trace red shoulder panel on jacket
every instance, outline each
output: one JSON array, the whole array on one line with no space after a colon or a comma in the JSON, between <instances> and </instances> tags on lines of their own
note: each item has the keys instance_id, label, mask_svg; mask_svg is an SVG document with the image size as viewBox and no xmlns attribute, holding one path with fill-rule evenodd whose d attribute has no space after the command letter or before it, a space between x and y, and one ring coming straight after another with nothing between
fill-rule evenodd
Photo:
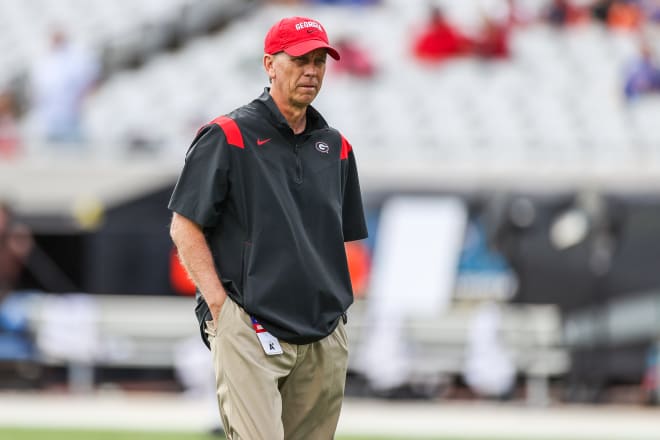
<instances>
[{"instance_id":1,"label":"red shoulder panel on jacket","mask_svg":"<svg viewBox=\"0 0 660 440\"><path fill-rule=\"evenodd\" d=\"M345 137L342 134L342 144L341 148L340 159L343 160L348 158L348 155L352 148L351 144L347 141Z\"/></svg>"},{"instance_id":2,"label":"red shoulder panel on jacket","mask_svg":"<svg viewBox=\"0 0 660 440\"><path fill-rule=\"evenodd\" d=\"M238 126L234 120L226 116L220 116L209 123L216 124L222 129L225 134L228 143L233 146L240 148L244 148L244 143L242 135Z\"/></svg>"}]
</instances>

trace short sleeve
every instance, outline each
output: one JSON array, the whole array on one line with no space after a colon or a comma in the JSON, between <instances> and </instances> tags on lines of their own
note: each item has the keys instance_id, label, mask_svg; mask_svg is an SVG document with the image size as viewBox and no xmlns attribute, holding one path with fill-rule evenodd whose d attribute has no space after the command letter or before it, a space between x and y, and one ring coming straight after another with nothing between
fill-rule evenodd
<instances>
[{"instance_id":1,"label":"short sleeve","mask_svg":"<svg viewBox=\"0 0 660 440\"><path fill-rule=\"evenodd\" d=\"M366 238L368 234L362 201L356 161L352 148L349 148L346 159L345 182L343 198L342 215L344 241L352 241Z\"/></svg>"},{"instance_id":2,"label":"short sleeve","mask_svg":"<svg viewBox=\"0 0 660 440\"><path fill-rule=\"evenodd\" d=\"M168 205L169 209L204 227L211 227L216 225L219 219L221 204L226 196L228 188L228 176L230 164L229 148L222 130L216 125L209 125L201 129L188 151L183 169L179 177Z\"/></svg>"}]
</instances>

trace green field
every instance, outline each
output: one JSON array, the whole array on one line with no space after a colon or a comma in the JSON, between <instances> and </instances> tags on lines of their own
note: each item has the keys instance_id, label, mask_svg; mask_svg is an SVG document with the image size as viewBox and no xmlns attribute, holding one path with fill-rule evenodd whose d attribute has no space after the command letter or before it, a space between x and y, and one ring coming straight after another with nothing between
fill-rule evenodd
<instances>
[{"instance_id":1,"label":"green field","mask_svg":"<svg viewBox=\"0 0 660 440\"><path fill-rule=\"evenodd\" d=\"M0 439L15 440L220 440L225 437L212 436L203 434L187 433L146 432L140 431L111 431L89 430L45 429L26 429L22 428L10 429L0 429ZM389 438L383 437L349 437L344 436L336 438L339 440L401 440L403 439L391 437ZM420 438L419 440L485 440L483 439L468 439L430 438Z\"/></svg>"},{"instance_id":2,"label":"green field","mask_svg":"<svg viewBox=\"0 0 660 440\"><path fill-rule=\"evenodd\" d=\"M131 431L119 431L56 429L0 428L0 439L15 440L221 440L223 437L192 433L186 433ZM338 436L336 440L505 440L501 438L434 437L419 437L411 438L371 436Z\"/></svg>"}]
</instances>

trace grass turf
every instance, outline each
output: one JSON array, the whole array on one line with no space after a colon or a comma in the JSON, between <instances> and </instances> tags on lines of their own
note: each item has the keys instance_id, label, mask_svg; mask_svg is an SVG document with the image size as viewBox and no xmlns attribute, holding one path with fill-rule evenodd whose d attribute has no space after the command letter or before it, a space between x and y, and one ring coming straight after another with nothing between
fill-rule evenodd
<instances>
[{"instance_id":1,"label":"grass turf","mask_svg":"<svg viewBox=\"0 0 660 440\"><path fill-rule=\"evenodd\" d=\"M220 440L224 438L205 434L183 432L179 433L142 431L115 431L68 429L39 429L17 428L0 428L0 439L15 440ZM419 437L411 438L372 436L338 436L336 440L503 440L494 438L441 437Z\"/></svg>"}]
</instances>

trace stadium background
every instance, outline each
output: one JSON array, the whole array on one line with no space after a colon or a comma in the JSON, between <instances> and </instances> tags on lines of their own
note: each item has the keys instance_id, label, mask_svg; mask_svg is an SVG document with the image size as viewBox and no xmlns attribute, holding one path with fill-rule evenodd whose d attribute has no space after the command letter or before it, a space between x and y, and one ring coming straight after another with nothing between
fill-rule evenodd
<instances>
[{"instance_id":1,"label":"stadium background","mask_svg":"<svg viewBox=\"0 0 660 440\"><path fill-rule=\"evenodd\" d=\"M441 5L452 23L474 36L486 15L501 20L508 15L505 0L316 2L275 2L219 0L115 1L0 0L0 87L15 97L21 140L18 149L0 159L0 198L9 200L34 237L35 247L16 289L28 300L21 305L27 347L3 353L0 383L7 393L0 397L6 406L25 395L96 396L98 392L186 394L188 382L176 371L176 351L195 329L186 294L175 278L166 204L193 132L203 123L257 96L266 82L260 66L264 31L278 16L310 15L325 23L332 40L352 40L369 54L375 67L373 75L357 76L330 65L323 91L314 105L351 141L357 151L371 236L354 251L359 298L354 309L354 360L364 346L364 329L370 327L369 299L376 296L369 270L380 244L388 242L379 232L381 215L390 201L404 197L460 201L467 214L465 238L457 252L450 301L431 318L430 327L419 329L410 316L404 325L413 373L393 389L373 389L356 366L349 379L349 398L377 406L398 399L444 405L458 402L470 414L474 401L491 400L468 387L462 372L471 320L483 303L497 304L503 314L504 338L516 359L516 384L501 404L540 407L596 403L614 405L616 415L658 403L657 343L660 332L660 228L660 160L660 94L627 100L624 91L626 68L638 57L641 38L660 51L658 27L651 19L634 29L613 28L591 18L566 26L552 26L541 18L550 1L518 0L527 22L514 26L509 36L509 57L495 60L466 56L435 63L417 60L410 51L414 40L426 23L430 4ZM30 71L43 52L54 24L99 57L102 64L101 80L83 106L84 143L54 146L41 139L30 99ZM50 341L39 336L75 309L100 319L76 320L67 331L74 332L103 324L127 329L120 339L77 339L64 331ZM167 335L145 335L144 327L160 323L132 316L130 307L173 319ZM102 354L55 348L51 345L83 347L108 343ZM412 246L420 257L438 242L421 241ZM460 433L460 427L445 425L447 435ZM45 316L50 306L62 315ZM431 426L426 434L443 434ZM525 349L540 355L524 357ZM128 325L117 317L132 317Z\"/></svg>"}]
</instances>

